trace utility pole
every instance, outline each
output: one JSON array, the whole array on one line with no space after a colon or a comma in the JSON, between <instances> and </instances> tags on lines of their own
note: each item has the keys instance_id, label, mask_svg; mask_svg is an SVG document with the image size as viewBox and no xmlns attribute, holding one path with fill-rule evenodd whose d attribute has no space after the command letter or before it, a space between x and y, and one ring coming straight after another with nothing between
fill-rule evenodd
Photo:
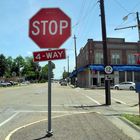
<instances>
[{"instance_id":1,"label":"utility pole","mask_svg":"<svg viewBox=\"0 0 140 140\"><path fill-rule=\"evenodd\" d=\"M104 69L108 64L108 59L107 48L106 33L106 26L105 17L104 4L104 0L100 0L100 4L101 16L101 20L102 32L102 36L103 50L104 64ZM106 102L106 105L111 105L111 101L110 88L110 81L105 78L105 96L106 100L105 98Z\"/></svg>"},{"instance_id":2,"label":"utility pole","mask_svg":"<svg viewBox=\"0 0 140 140\"><path fill-rule=\"evenodd\" d=\"M136 12L137 22L138 30L139 40L140 42L140 25L139 14L140 13Z\"/></svg>"},{"instance_id":3,"label":"utility pole","mask_svg":"<svg viewBox=\"0 0 140 140\"><path fill-rule=\"evenodd\" d=\"M74 34L74 44L75 56L75 68L77 71L77 54L76 41L76 36Z\"/></svg>"},{"instance_id":4,"label":"utility pole","mask_svg":"<svg viewBox=\"0 0 140 140\"><path fill-rule=\"evenodd\" d=\"M67 56L67 61L68 65L67 63L68 67L68 75L69 73L69 56Z\"/></svg>"},{"instance_id":5,"label":"utility pole","mask_svg":"<svg viewBox=\"0 0 140 140\"><path fill-rule=\"evenodd\" d=\"M76 41L76 36L74 34L74 43L75 55L75 69L77 73L77 54ZM75 88L77 85L77 75L75 78Z\"/></svg>"}]
</instances>

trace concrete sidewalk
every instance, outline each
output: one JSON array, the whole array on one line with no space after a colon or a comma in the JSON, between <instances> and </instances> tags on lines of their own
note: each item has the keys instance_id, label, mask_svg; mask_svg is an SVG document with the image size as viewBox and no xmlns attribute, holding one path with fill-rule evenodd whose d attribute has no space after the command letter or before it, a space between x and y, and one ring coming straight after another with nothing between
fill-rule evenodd
<instances>
[{"instance_id":1,"label":"concrete sidewalk","mask_svg":"<svg viewBox=\"0 0 140 140\"><path fill-rule=\"evenodd\" d=\"M96 113L92 112L94 113L84 113L69 115L52 119L52 122L53 136L48 138L47 136L46 138L47 122L48 121L41 121L37 123L32 124L25 127L23 127L14 132L12 132L10 137L5 140L48 140L46 139L55 140L132 140L131 138L124 134L122 130L119 129L105 117L103 115Z\"/></svg>"}]
</instances>

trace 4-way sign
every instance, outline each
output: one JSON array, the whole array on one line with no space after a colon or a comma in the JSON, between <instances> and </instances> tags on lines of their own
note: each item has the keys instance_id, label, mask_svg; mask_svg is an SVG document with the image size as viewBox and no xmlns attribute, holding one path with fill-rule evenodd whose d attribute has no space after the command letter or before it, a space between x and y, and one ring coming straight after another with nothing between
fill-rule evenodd
<instances>
[{"instance_id":1,"label":"4-way sign","mask_svg":"<svg viewBox=\"0 0 140 140\"><path fill-rule=\"evenodd\" d=\"M46 61L55 60L65 59L66 57L65 49L59 49L57 50L51 50L45 51L33 52L34 60L34 62Z\"/></svg>"}]
</instances>

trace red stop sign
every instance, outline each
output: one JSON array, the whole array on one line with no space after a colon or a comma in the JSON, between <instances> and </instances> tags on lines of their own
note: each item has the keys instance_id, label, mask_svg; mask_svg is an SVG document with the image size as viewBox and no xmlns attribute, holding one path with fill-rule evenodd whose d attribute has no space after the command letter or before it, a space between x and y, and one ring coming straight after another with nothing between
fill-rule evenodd
<instances>
[{"instance_id":1,"label":"red stop sign","mask_svg":"<svg viewBox=\"0 0 140 140\"><path fill-rule=\"evenodd\" d=\"M59 48L71 35L71 20L63 11L58 8L44 8L40 10L29 20L29 37L41 48Z\"/></svg>"}]
</instances>

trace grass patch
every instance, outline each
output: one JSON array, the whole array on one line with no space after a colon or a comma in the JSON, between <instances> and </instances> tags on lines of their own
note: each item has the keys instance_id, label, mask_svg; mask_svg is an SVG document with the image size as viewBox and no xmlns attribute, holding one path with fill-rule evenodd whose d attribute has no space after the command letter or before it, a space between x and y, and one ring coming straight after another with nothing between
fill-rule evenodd
<instances>
[{"instance_id":1,"label":"grass patch","mask_svg":"<svg viewBox=\"0 0 140 140\"><path fill-rule=\"evenodd\" d=\"M136 125L140 127L140 116L139 115L127 114L125 114L121 115Z\"/></svg>"}]
</instances>

